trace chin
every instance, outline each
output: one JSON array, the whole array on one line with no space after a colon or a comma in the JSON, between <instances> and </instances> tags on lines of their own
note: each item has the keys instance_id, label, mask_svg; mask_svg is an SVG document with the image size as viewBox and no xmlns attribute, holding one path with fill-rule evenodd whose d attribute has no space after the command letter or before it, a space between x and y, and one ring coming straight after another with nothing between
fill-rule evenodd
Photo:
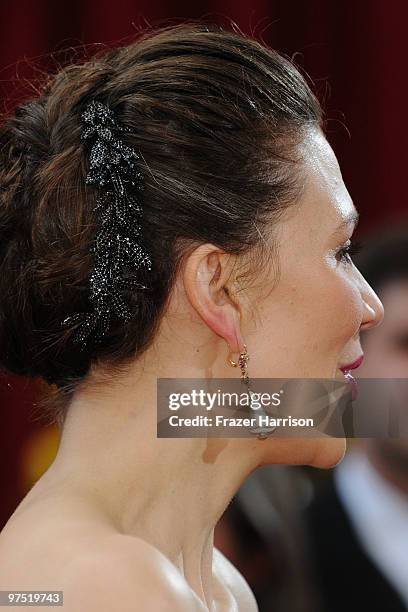
<instances>
[{"instance_id":1,"label":"chin","mask_svg":"<svg viewBox=\"0 0 408 612\"><path fill-rule=\"evenodd\" d=\"M271 464L303 465L326 469L334 467L344 458L347 446L346 438L325 437L320 436L318 437L295 437L281 438L277 437L269 442L263 447L265 453L262 458L260 465Z\"/></svg>"},{"instance_id":2,"label":"chin","mask_svg":"<svg viewBox=\"0 0 408 612\"><path fill-rule=\"evenodd\" d=\"M345 455L347 444L346 438L341 438L329 437L327 438L320 438L316 439L316 446L314 450L313 456L308 465L315 467L328 469L334 467L341 462Z\"/></svg>"}]
</instances>

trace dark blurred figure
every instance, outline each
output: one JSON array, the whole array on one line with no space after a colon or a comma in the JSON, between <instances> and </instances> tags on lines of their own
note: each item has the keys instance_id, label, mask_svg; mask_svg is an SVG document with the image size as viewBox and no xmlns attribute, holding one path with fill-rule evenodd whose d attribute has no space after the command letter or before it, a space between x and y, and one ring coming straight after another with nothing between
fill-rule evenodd
<instances>
[{"instance_id":1,"label":"dark blurred figure","mask_svg":"<svg viewBox=\"0 0 408 612\"><path fill-rule=\"evenodd\" d=\"M300 519L302 509L309 503L312 492L312 486L308 477L297 466L277 465L268 465L257 469L247 478L228 507L216 528L214 542L234 564L245 577L252 589L257 600L260 612L318 612L318 601L311 575L308 571L308 562L305 556L305 535Z\"/></svg>"},{"instance_id":2,"label":"dark blurred figure","mask_svg":"<svg viewBox=\"0 0 408 612\"><path fill-rule=\"evenodd\" d=\"M321 592L324 612L363 612L402 612L408 610L408 438L367 438L353 441L342 462L330 472L328 478L308 506L305 513L309 544L310 561L314 560L316 582ZM408 378L408 224L371 237L359 257L354 258L355 263L384 304L385 316L382 324L368 334L360 337L365 356L364 362L356 372L357 378Z\"/></svg>"}]
</instances>

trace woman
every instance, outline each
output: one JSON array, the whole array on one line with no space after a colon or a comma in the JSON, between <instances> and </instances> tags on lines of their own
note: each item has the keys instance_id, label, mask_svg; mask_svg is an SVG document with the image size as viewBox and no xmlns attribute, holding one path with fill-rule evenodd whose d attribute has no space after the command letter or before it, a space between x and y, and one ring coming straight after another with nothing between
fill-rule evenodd
<instances>
[{"instance_id":1,"label":"woman","mask_svg":"<svg viewBox=\"0 0 408 612\"><path fill-rule=\"evenodd\" d=\"M158 378L221 378L238 376L230 366L240 355L250 377L344 377L340 368L361 356L359 330L376 326L384 316L381 302L351 261L350 250L356 210L344 184L335 155L324 136L321 106L291 61L241 34L191 22L147 32L127 47L111 49L81 64L69 65L49 79L40 95L19 107L1 128L1 362L7 371L44 378L56 387L45 407L63 430L56 459L16 509L0 536L0 589L63 589L65 610L212 610L257 610L256 602L245 580L213 545L213 528L247 474L266 463L305 464L328 469L344 457L344 438L280 438L266 437L166 439L156 436L156 387ZM143 214L134 215L141 201Z\"/></svg>"}]
</instances>

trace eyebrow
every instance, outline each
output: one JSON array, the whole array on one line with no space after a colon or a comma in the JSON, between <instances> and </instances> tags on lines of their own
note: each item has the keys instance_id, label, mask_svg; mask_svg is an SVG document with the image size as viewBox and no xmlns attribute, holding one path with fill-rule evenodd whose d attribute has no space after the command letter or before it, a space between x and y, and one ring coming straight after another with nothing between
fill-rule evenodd
<instances>
[{"instance_id":1,"label":"eyebrow","mask_svg":"<svg viewBox=\"0 0 408 612\"><path fill-rule=\"evenodd\" d=\"M358 212L356 211L351 213L340 223L340 224L337 228L334 233L336 233L343 229L348 225L352 223L354 224L354 229L356 228L359 221L360 216Z\"/></svg>"}]
</instances>

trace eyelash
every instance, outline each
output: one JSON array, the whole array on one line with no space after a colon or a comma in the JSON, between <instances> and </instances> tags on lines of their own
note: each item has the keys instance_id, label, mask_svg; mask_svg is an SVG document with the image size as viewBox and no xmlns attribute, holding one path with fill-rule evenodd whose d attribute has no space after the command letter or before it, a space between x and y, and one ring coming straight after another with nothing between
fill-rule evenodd
<instances>
[{"instance_id":1,"label":"eyelash","mask_svg":"<svg viewBox=\"0 0 408 612\"><path fill-rule=\"evenodd\" d=\"M360 252L364 246L365 245L361 242L355 242L351 243L348 246L344 247L337 252L337 256L340 255L341 257L341 261L348 263L352 262L351 261L351 257L356 254Z\"/></svg>"}]
</instances>

